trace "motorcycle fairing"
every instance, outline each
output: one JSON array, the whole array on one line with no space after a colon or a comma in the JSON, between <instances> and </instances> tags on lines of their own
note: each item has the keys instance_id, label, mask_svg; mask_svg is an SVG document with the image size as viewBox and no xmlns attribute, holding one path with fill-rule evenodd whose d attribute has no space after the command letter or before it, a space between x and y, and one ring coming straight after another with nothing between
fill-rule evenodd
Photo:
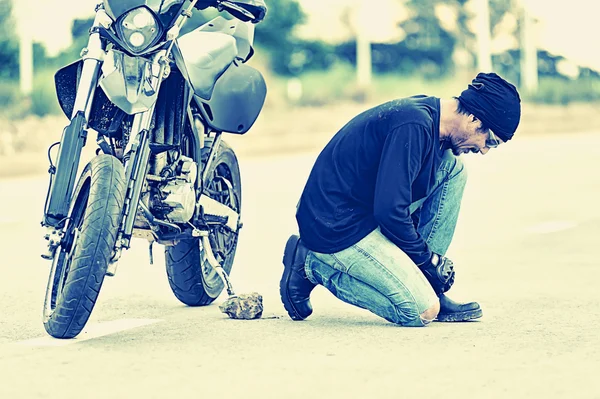
<instances>
[{"instance_id":1,"label":"motorcycle fairing","mask_svg":"<svg viewBox=\"0 0 600 399\"><path fill-rule=\"evenodd\" d=\"M108 51L102 66L102 77L100 81L100 86L109 99L113 103L126 113L131 115L149 110L152 105L156 102L158 92L154 90L151 84L151 76L159 74L159 71L153 71L153 66L152 62L142 57L132 57L118 50L112 49Z\"/></svg>"},{"instance_id":2,"label":"motorcycle fairing","mask_svg":"<svg viewBox=\"0 0 600 399\"><path fill-rule=\"evenodd\" d=\"M67 65L57 71L54 77L55 81L55 85L58 101L61 108L69 120L72 115L77 92L77 88L83 64L83 60L80 59Z\"/></svg>"},{"instance_id":3,"label":"motorcycle fairing","mask_svg":"<svg viewBox=\"0 0 600 399\"><path fill-rule=\"evenodd\" d=\"M195 94L207 100L210 99L215 82L220 75L232 62L238 54L235 38L226 34L215 32L203 32L198 30L189 34L178 40L178 45L173 48L173 56L178 68L190 82L194 90Z\"/></svg>"},{"instance_id":4,"label":"motorcycle fairing","mask_svg":"<svg viewBox=\"0 0 600 399\"><path fill-rule=\"evenodd\" d=\"M245 23L236 19L227 19L222 16L218 16L197 29L178 39L177 44L173 49L173 56L178 68L191 83L196 95L206 100L210 100L216 80L236 58L246 61L253 55L254 24Z\"/></svg>"},{"instance_id":5,"label":"motorcycle fairing","mask_svg":"<svg viewBox=\"0 0 600 399\"><path fill-rule=\"evenodd\" d=\"M118 131L125 114L125 113L112 103L110 101L102 90L97 90L93 102L88 123L89 127L103 134L110 135ZM61 108L67 118L71 118L75 101L80 73L84 61L80 59L58 70L55 75L55 84L58 101Z\"/></svg>"},{"instance_id":6,"label":"motorcycle fairing","mask_svg":"<svg viewBox=\"0 0 600 399\"><path fill-rule=\"evenodd\" d=\"M238 51L237 58L243 59L245 63L254 54L253 46L254 35L255 29L255 25L249 22L244 22L237 19L230 20L225 18L222 16L217 16L217 17L201 26L198 30L202 32L218 32L228 34L235 38Z\"/></svg>"},{"instance_id":7,"label":"motorcycle fairing","mask_svg":"<svg viewBox=\"0 0 600 399\"><path fill-rule=\"evenodd\" d=\"M259 71L245 64L232 63L216 81L211 98L207 100L195 94L194 98L203 118L210 128L216 131L221 131L239 134L244 134L249 130L256 120L263 106L266 96L266 86L264 78Z\"/></svg>"}]
</instances>

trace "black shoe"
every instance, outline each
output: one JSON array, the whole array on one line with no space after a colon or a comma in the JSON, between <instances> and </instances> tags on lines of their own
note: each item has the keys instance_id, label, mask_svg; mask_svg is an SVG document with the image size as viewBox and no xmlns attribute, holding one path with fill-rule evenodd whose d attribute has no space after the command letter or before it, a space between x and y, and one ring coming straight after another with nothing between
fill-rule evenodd
<instances>
[{"instance_id":1,"label":"black shoe","mask_svg":"<svg viewBox=\"0 0 600 399\"><path fill-rule=\"evenodd\" d=\"M440 311L437 317L437 321L444 322L459 322L473 320L482 317L482 310L480 306L477 302L462 303L458 303L450 299L444 293L439 297L440 301Z\"/></svg>"},{"instance_id":2,"label":"black shoe","mask_svg":"<svg viewBox=\"0 0 600 399\"><path fill-rule=\"evenodd\" d=\"M285 248L283 260L284 270L280 283L280 295L285 308L289 315L294 320L305 320L312 312L312 307L310 303L310 294L316 285L309 281L305 272L304 266L308 250L302 243L297 235L292 235L288 240Z\"/></svg>"}]
</instances>

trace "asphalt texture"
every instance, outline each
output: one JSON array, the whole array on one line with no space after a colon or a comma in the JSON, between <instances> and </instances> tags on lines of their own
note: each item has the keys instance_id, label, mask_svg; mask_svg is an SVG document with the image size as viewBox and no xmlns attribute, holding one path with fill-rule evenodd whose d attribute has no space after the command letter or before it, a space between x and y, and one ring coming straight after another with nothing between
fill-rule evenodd
<instances>
[{"instance_id":1,"label":"asphalt texture","mask_svg":"<svg viewBox=\"0 0 600 399\"><path fill-rule=\"evenodd\" d=\"M296 231L294 208L317 153L240 158L243 185L243 228L231 279L238 293L258 291L264 298L264 318L250 321L230 320L218 310L226 295L210 306L192 309L177 302L167 283L162 246L154 246L154 265L148 265L148 244L138 239L124 255L115 276L106 279L88 326L77 339L65 341L48 337L42 327L41 314L49 264L40 258L44 243L40 223L47 184L43 168L38 175L0 180L0 254L0 398L174 398L185 397L258 398L600 398L600 322L599 263L600 133L580 133L518 138L485 155L462 156L470 172L455 238L448 255L455 263L457 282L448 295L457 300L478 300L485 314L479 321L464 323L435 323L425 328L402 328L338 300L320 286L312 295L314 314L301 323L289 319L277 294L283 248L288 236Z\"/></svg>"}]
</instances>

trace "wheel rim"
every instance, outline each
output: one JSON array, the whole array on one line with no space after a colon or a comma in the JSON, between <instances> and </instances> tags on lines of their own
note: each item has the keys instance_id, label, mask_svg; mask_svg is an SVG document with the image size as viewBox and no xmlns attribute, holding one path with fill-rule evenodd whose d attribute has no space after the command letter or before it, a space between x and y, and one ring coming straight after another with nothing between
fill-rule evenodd
<instances>
[{"instance_id":1,"label":"wheel rim","mask_svg":"<svg viewBox=\"0 0 600 399\"><path fill-rule=\"evenodd\" d=\"M64 288L68 275L73 257L77 249L77 243L83 222L89 196L89 181L87 181L82 188L70 213L70 218L65 222L67 223L64 236L56 250L52 263L46 294L44 306L44 321L46 322L53 314Z\"/></svg>"},{"instance_id":2,"label":"wheel rim","mask_svg":"<svg viewBox=\"0 0 600 399\"><path fill-rule=\"evenodd\" d=\"M239 213L240 201L235 192L236 187L233 186L232 172L225 163L221 163L215 169L213 176L208 185L205 189L210 197L229 207ZM230 231L222 225L210 228L209 239L216 259L223 267L233 254L237 240L238 233ZM223 284L220 277L216 271L207 260L202 263L202 279L205 290L211 297L215 297L219 295L223 288Z\"/></svg>"}]
</instances>

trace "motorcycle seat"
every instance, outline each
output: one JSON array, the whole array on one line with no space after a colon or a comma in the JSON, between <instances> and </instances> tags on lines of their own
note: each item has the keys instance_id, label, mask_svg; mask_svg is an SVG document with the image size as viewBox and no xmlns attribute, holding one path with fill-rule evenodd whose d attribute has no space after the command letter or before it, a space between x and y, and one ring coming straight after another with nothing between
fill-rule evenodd
<instances>
[{"instance_id":1,"label":"motorcycle seat","mask_svg":"<svg viewBox=\"0 0 600 399\"><path fill-rule=\"evenodd\" d=\"M227 34L216 32L209 32L195 31L181 38L178 42L179 48L183 57L190 81L194 90L195 94L209 101L215 83L218 78L233 61L236 57L238 52L235 38Z\"/></svg>"}]
</instances>

